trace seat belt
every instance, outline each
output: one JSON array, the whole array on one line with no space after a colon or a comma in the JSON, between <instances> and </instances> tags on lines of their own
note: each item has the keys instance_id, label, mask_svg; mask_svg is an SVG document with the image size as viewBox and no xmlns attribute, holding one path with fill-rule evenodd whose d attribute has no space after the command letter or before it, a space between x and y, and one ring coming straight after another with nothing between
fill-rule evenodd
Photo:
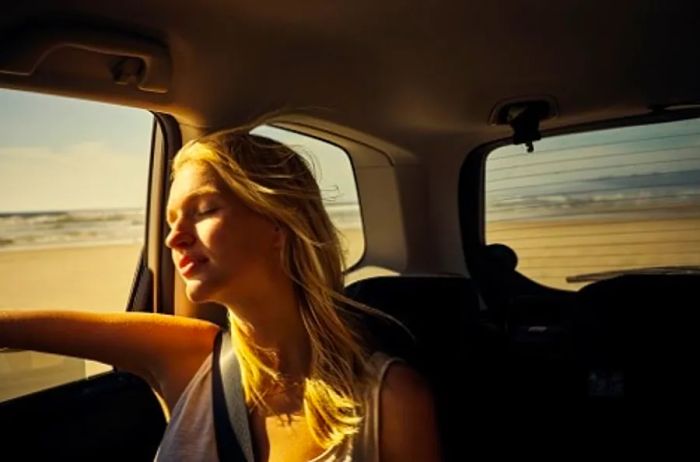
<instances>
[{"instance_id":1,"label":"seat belt","mask_svg":"<svg viewBox=\"0 0 700 462\"><path fill-rule=\"evenodd\" d=\"M242 384L240 366L231 341L231 330L220 330L215 340L212 365L212 387L213 409L218 457L221 462L254 462L252 443Z\"/></svg>"}]
</instances>

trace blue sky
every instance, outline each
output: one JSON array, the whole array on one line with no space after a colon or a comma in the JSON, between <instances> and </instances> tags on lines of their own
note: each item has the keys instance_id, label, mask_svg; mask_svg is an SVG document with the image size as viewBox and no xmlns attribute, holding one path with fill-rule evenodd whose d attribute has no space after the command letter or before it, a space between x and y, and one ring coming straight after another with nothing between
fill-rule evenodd
<instances>
[{"instance_id":1,"label":"blue sky","mask_svg":"<svg viewBox=\"0 0 700 462\"><path fill-rule=\"evenodd\" d=\"M670 204L695 207L700 206L700 120L694 119L652 125L620 128L548 138L536 143L534 153L525 153L524 146L506 146L496 149L487 160L486 182L487 196L487 215L491 220L512 219L530 219L547 216L561 216L600 211L610 207L645 208L652 212L651 205L663 213Z\"/></svg>"},{"instance_id":2,"label":"blue sky","mask_svg":"<svg viewBox=\"0 0 700 462\"><path fill-rule=\"evenodd\" d=\"M145 207L148 160L153 116L147 111L73 99L0 89L0 212L135 207Z\"/></svg>"},{"instance_id":3,"label":"blue sky","mask_svg":"<svg viewBox=\"0 0 700 462\"><path fill-rule=\"evenodd\" d=\"M145 207L147 178L153 116L148 111L81 100L0 89L0 212L15 212ZM311 138L268 127L261 130L262 134L292 145L313 158L318 180L325 197L329 202L344 203L358 202L350 163L344 152L338 148Z\"/></svg>"}]
</instances>

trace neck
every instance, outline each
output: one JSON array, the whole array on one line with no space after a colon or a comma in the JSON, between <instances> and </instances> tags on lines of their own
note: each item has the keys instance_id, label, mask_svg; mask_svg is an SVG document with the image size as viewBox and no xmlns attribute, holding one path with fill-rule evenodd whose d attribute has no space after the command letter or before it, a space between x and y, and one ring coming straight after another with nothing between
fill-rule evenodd
<instances>
[{"instance_id":1,"label":"neck","mask_svg":"<svg viewBox=\"0 0 700 462\"><path fill-rule=\"evenodd\" d=\"M269 291L270 296L263 296L256 300L250 300L244 303L227 304L243 331L257 347L271 351L270 366L284 376L292 380L298 380L307 376L310 366L311 352L309 339L301 317L299 303L291 283L282 288L278 287L273 291Z\"/></svg>"}]
</instances>

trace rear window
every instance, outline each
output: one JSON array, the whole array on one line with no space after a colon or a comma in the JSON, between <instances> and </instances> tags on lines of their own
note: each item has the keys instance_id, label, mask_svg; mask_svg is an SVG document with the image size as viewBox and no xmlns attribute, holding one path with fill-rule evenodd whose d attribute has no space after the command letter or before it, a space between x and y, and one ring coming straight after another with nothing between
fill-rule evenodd
<instances>
[{"instance_id":1,"label":"rear window","mask_svg":"<svg viewBox=\"0 0 700 462\"><path fill-rule=\"evenodd\" d=\"M700 120L694 119L652 125L629 127L553 137L537 142L534 153L525 153L523 146L504 146L491 151L486 162L485 191L485 239L487 244L501 243L511 247L518 256L518 272L542 284L557 288L574 289L591 282L628 272L693 272L700 268Z\"/></svg>"}]
</instances>

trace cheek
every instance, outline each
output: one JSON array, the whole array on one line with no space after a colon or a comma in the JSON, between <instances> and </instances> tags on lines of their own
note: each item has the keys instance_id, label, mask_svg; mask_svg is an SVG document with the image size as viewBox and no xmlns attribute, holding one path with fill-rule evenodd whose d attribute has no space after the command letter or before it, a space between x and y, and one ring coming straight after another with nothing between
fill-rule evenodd
<instances>
[{"instance_id":1,"label":"cheek","mask_svg":"<svg viewBox=\"0 0 700 462\"><path fill-rule=\"evenodd\" d=\"M228 226L223 222L216 222L208 225L202 231L202 242L211 254L210 256L217 260L232 263L255 253L256 237L254 231L239 228L235 230L232 226Z\"/></svg>"},{"instance_id":2,"label":"cheek","mask_svg":"<svg viewBox=\"0 0 700 462\"><path fill-rule=\"evenodd\" d=\"M214 237L218 231L216 230L216 226L210 223L206 222L201 222L196 225L196 233L199 240L204 246L208 248Z\"/></svg>"},{"instance_id":3,"label":"cheek","mask_svg":"<svg viewBox=\"0 0 700 462\"><path fill-rule=\"evenodd\" d=\"M219 262L226 262L229 266L242 261L246 264L269 261L272 256L276 261L279 260L279 249L275 248L275 241L276 235L272 226L268 223L251 220L239 226L235 227L225 220L202 223L198 232L201 242L210 254L211 258Z\"/></svg>"},{"instance_id":4,"label":"cheek","mask_svg":"<svg viewBox=\"0 0 700 462\"><path fill-rule=\"evenodd\" d=\"M237 236L232 232L230 227L225 226L225 224L220 222L214 222L203 226L201 235L203 244L211 251L215 253L228 253L237 247Z\"/></svg>"}]
</instances>

